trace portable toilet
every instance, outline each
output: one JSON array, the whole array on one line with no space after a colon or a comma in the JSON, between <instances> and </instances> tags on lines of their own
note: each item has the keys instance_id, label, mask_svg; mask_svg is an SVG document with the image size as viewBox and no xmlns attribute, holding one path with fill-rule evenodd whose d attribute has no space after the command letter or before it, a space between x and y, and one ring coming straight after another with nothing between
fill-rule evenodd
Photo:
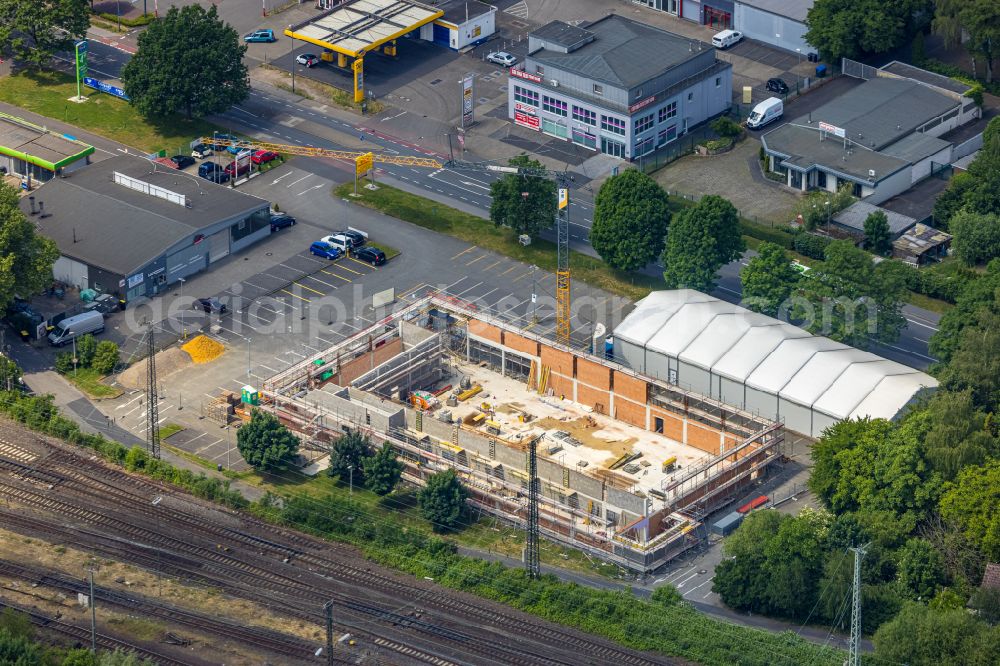
<instances>
[{"instance_id":1,"label":"portable toilet","mask_svg":"<svg viewBox=\"0 0 1000 666\"><path fill-rule=\"evenodd\" d=\"M245 404L254 405L255 406L259 404L259 392L251 386L245 385L242 389L242 402Z\"/></svg>"}]
</instances>

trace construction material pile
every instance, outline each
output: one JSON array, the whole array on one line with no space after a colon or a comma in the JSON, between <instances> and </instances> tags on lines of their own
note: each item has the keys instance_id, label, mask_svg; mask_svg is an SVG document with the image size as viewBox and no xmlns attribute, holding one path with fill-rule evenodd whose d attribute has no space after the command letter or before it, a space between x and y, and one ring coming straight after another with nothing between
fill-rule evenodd
<instances>
[{"instance_id":1,"label":"construction material pile","mask_svg":"<svg viewBox=\"0 0 1000 666\"><path fill-rule=\"evenodd\" d=\"M204 335L198 335L181 347L184 351L188 353L195 364L201 364L209 362L219 357L225 351L225 347L219 342Z\"/></svg>"}]
</instances>

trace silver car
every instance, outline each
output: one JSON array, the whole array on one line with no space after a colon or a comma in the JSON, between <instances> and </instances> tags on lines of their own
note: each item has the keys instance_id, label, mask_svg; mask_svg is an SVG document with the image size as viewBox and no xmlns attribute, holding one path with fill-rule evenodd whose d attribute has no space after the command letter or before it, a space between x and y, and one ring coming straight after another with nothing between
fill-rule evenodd
<instances>
[{"instance_id":1,"label":"silver car","mask_svg":"<svg viewBox=\"0 0 1000 666\"><path fill-rule=\"evenodd\" d=\"M493 52L488 54L486 58L487 61L507 67L510 67L517 63L517 58L511 54L503 51L498 52Z\"/></svg>"}]
</instances>

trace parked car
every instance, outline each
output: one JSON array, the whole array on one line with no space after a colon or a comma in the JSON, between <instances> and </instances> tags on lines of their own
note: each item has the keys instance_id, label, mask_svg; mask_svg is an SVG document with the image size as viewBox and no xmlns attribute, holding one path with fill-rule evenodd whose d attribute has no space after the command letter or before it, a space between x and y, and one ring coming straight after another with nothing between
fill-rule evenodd
<instances>
[{"instance_id":1,"label":"parked car","mask_svg":"<svg viewBox=\"0 0 1000 666\"><path fill-rule=\"evenodd\" d=\"M351 251L353 257L358 260L371 264L373 266L379 266L386 263L386 255L382 250L369 246L365 246Z\"/></svg>"},{"instance_id":2,"label":"parked car","mask_svg":"<svg viewBox=\"0 0 1000 666\"><path fill-rule=\"evenodd\" d=\"M346 253L355 248L353 240L341 233L324 236L320 241L338 249L343 253Z\"/></svg>"},{"instance_id":3,"label":"parked car","mask_svg":"<svg viewBox=\"0 0 1000 666\"><path fill-rule=\"evenodd\" d=\"M505 67L510 67L517 63L517 58L511 54L503 51L491 52L486 56L486 60L493 63L501 65Z\"/></svg>"},{"instance_id":4,"label":"parked car","mask_svg":"<svg viewBox=\"0 0 1000 666\"><path fill-rule=\"evenodd\" d=\"M271 231L272 233L280 229L296 225L296 219L286 214L272 214L270 219Z\"/></svg>"},{"instance_id":5,"label":"parked car","mask_svg":"<svg viewBox=\"0 0 1000 666\"><path fill-rule=\"evenodd\" d=\"M360 230L350 227L345 230L336 231L334 235L342 235L347 237L351 242L352 247L356 248L360 247L366 243L368 239L368 234Z\"/></svg>"},{"instance_id":6,"label":"parked car","mask_svg":"<svg viewBox=\"0 0 1000 666\"><path fill-rule=\"evenodd\" d=\"M199 143L192 147L191 157L199 159L204 159L210 156L214 155L214 150L212 147L202 143Z\"/></svg>"},{"instance_id":7,"label":"parked car","mask_svg":"<svg viewBox=\"0 0 1000 666\"><path fill-rule=\"evenodd\" d=\"M314 54L310 53L306 53L304 54L299 54L295 59L297 63L306 66L308 69L320 63L320 58Z\"/></svg>"},{"instance_id":8,"label":"parked car","mask_svg":"<svg viewBox=\"0 0 1000 666\"><path fill-rule=\"evenodd\" d=\"M169 159L175 164L177 169L183 169L193 165L196 163L194 158L190 156L186 155L175 155Z\"/></svg>"},{"instance_id":9,"label":"parked car","mask_svg":"<svg viewBox=\"0 0 1000 666\"><path fill-rule=\"evenodd\" d=\"M747 120L746 124L749 129L758 129L780 118L783 114L783 103L781 99L776 97L771 97L761 102L755 106Z\"/></svg>"},{"instance_id":10,"label":"parked car","mask_svg":"<svg viewBox=\"0 0 1000 666\"><path fill-rule=\"evenodd\" d=\"M49 334L48 338L51 345L56 346L62 346L68 344L76 338L89 333L98 334L105 330L104 317L100 312L91 311L66 318L59 322Z\"/></svg>"},{"instance_id":11,"label":"parked car","mask_svg":"<svg viewBox=\"0 0 1000 666\"><path fill-rule=\"evenodd\" d=\"M272 29L260 29L249 33L244 36L244 41L248 43L271 43L276 41L276 38Z\"/></svg>"},{"instance_id":12,"label":"parked car","mask_svg":"<svg viewBox=\"0 0 1000 666\"><path fill-rule=\"evenodd\" d=\"M768 91L777 93L785 96L789 91L789 86L780 78L770 78L766 83L766 90Z\"/></svg>"},{"instance_id":13,"label":"parked car","mask_svg":"<svg viewBox=\"0 0 1000 666\"><path fill-rule=\"evenodd\" d=\"M311 244L310 249L311 254L329 259L338 259L343 253L340 249L333 246L328 243L321 241L316 241Z\"/></svg>"},{"instance_id":14,"label":"parked car","mask_svg":"<svg viewBox=\"0 0 1000 666\"><path fill-rule=\"evenodd\" d=\"M276 152L264 150L258 150L253 153L251 157L252 163L260 165L272 161L278 158L279 156Z\"/></svg>"},{"instance_id":15,"label":"parked car","mask_svg":"<svg viewBox=\"0 0 1000 666\"><path fill-rule=\"evenodd\" d=\"M235 175L241 175L250 171L251 165L247 163L230 162L226 164L224 171L231 177Z\"/></svg>"},{"instance_id":16,"label":"parked car","mask_svg":"<svg viewBox=\"0 0 1000 666\"><path fill-rule=\"evenodd\" d=\"M236 141L240 141L237 136L230 134L217 133L213 135L213 140ZM209 147L216 151L225 150L228 146L224 144L211 144L210 142Z\"/></svg>"},{"instance_id":17,"label":"parked car","mask_svg":"<svg viewBox=\"0 0 1000 666\"><path fill-rule=\"evenodd\" d=\"M726 49L738 43L743 39L743 35L740 31L730 30L725 30L713 36L712 41L713 46L720 49Z\"/></svg>"},{"instance_id":18,"label":"parked car","mask_svg":"<svg viewBox=\"0 0 1000 666\"><path fill-rule=\"evenodd\" d=\"M200 309L209 314L225 314L228 310L227 306L217 298L213 297L208 298L199 298L193 303L192 308L197 310Z\"/></svg>"},{"instance_id":19,"label":"parked car","mask_svg":"<svg viewBox=\"0 0 1000 666\"><path fill-rule=\"evenodd\" d=\"M231 176L225 171L224 167L214 162L203 162L198 169L198 175L202 178L219 184L228 182Z\"/></svg>"}]
</instances>

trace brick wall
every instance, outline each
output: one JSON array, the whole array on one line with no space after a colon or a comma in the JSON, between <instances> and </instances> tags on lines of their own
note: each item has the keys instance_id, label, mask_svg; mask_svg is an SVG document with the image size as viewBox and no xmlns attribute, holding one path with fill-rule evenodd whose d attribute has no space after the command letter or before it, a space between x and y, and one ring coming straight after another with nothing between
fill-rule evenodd
<instances>
[{"instance_id":1,"label":"brick wall","mask_svg":"<svg viewBox=\"0 0 1000 666\"><path fill-rule=\"evenodd\" d=\"M578 382L577 387L577 402L582 405L593 408L597 405L601 406L599 412L607 414L610 404L610 395L608 391L603 391L592 388Z\"/></svg>"},{"instance_id":2,"label":"brick wall","mask_svg":"<svg viewBox=\"0 0 1000 666\"><path fill-rule=\"evenodd\" d=\"M615 403L615 413L613 416L619 420L642 428L646 428L646 409L645 405L626 400L616 396Z\"/></svg>"},{"instance_id":3,"label":"brick wall","mask_svg":"<svg viewBox=\"0 0 1000 666\"><path fill-rule=\"evenodd\" d=\"M610 390L611 369L583 358L578 357L576 364L577 380L597 389Z\"/></svg>"},{"instance_id":4,"label":"brick wall","mask_svg":"<svg viewBox=\"0 0 1000 666\"><path fill-rule=\"evenodd\" d=\"M339 372L334 375L332 379L337 385L346 386L365 373L401 353L403 349L401 338L394 338L374 350L342 364Z\"/></svg>"},{"instance_id":5,"label":"brick wall","mask_svg":"<svg viewBox=\"0 0 1000 666\"><path fill-rule=\"evenodd\" d=\"M688 438L687 444L706 452L713 454L718 454L720 450L720 435L717 430L711 429L689 421L687 430Z\"/></svg>"},{"instance_id":6,"label":"brick wall","mask_svg":"<svg viewBox=\"0 0 1000 666\"><path fill-rule=\"evenodd\" d=\"M618 397L625 398L644 405L647 398L647 386L646 382L632 377L617 371L614 371L614 391L616 395L616 401Z\"/></svg>"},{"instance_id":7,"label":"brick wall","mask_svg":"<svg viewBox=\"0 0 1000 666\"><path fill-rule=\"evenodd\" d=\"M501 330L496 326L477 320L473 319L468 322L468 332L471 334L498 344L501 343Z\"/></svg>"},{"instance_id":8,"label":"brick wall","mask_svg":"<svg viewBox=\"0 0 1000 666\"><path fill-rule=\"evenodd\" d=\"M542 345L541 350L541 364L549 367L552 372L560 374L566 377L574 377L574 355L568 352L560 351L548 346Z\"/></svg>"},{"instance_id":9,"label":"brick wall","mask_svg":"<svg viewBox=\"0 0 1000 666\"><path fill-rule=\"evenodd\" d=\"M684 428L682 419L674 414L663 410L651 407L650 429L655 431L655 418L663 418L663 435L666 437L678 442L683 442Z\"/></svg>"},{"instance_id":10,"label":"brick wall","mask_svg":"<svg viewBox=\"0 0 1000 666\"><path fill-rule=\"evenodd\" d=\"M503 335L503 343L508 347L516 351L536 357L539 355L538 348L540 344L517 334L505 331Z\"/></svg>"}]
</instances>

